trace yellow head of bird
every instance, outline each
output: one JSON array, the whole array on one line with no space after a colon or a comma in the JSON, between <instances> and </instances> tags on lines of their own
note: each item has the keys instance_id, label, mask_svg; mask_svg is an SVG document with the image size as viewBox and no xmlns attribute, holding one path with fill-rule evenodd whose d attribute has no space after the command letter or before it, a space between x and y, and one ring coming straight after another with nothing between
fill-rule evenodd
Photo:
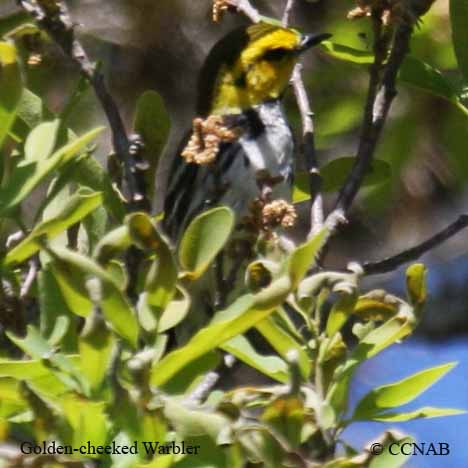
<instances>
[{"instance_id":1,"label":"yellow head of bird","mask_svg":"<svg viewBox=\"0 0 468 468\"><path fill-rule=\"evenodd\" d=\"M205 114L235 114L266 101L281 97L288 84L294 67L302 52L328 38L330 34L304 35L295 30L264 23L260 23L249 27L236 30L226 36L217 43L210 53L202 70L200 80L198 111L201 115Z\"/></svg>"}]
</instances>

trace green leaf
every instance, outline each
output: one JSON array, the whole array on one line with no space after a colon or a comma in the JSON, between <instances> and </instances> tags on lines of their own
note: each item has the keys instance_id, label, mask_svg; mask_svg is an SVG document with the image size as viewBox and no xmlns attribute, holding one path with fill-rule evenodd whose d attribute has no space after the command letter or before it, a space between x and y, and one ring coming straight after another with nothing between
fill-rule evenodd
<instances>
[{"instance_id":1,"label":"green leaf","mask_svg":"<svg viewBox=\"0 0 468 468\"><path fill-rule=\"evenodd\" d=\"M399 303L395 297L387 294L381 290L374 290L358 298L354 308L354 314L364 321L384 321L388 320L399 313Z\"/></svg>"},{"instance_id":2,"label":"green leaf","mask_svg":"<svg viewBox=\"0 0 468 468\"><path fill-rule=\"evenodd\" d=\"M180 292L180 296L171 301L165 308L160 317L158 321L157 330L158 333L163 333L168 330L178 325L186 316L190 308L191 301L187 291L180 287L178 289Z\"/></svg>"},{"instance_id":3,"label":"green leaf","mask_svg":"<svg viewBox=\"0 0 468 468\"><path fill-rule=\"evenodd\" d=\"M49 250L54 259L53 268L57 265L62 265L62 269L67 269L74 274L71 275L79 278L79 285L81 290L87 290L84 281L87 277L95 277L100 281L101 289L97 294L99 303L106 319L113 329L117 333L124 338L134 347L136 346L139 330L138 323L131 305L121 289L112 276L98 264L90 258L67 249L63 248L54 248Z\"/></svg>"},{"instance_id":4,"label":"green leaf","mask_svg":"<svg viewBox=\"0 0 468 468\"><path fill-rule=\"evenodd\" d=\"M406 271L406 278L407 292L409 299L410 303L414 306L421 306L425 303L427 296L427 284L426 286L427 269L424 264L412 264Z\"/></svg>"},{"instance_id":5,"label":"green leaf","mask_svg":"<svg viewBox=\"0 0 468 468\"><path fill-rule=\"evenodd\" d=\"M209 435L215 441L222 430L229 426L230 422L229 418L218 413L211 412L207 410L200 411L196 411L186 408L172 398L166 398L164 408L164 415L175 429L178 435L183 438L200 435Z\"/></svg>"},{"instance_id":6,"label":"green leaf","mask_svg":"<svg viewBox=\"0 0 468 468\"><path fill-rule=\"evenodd\" d=\"M106 411L106 402L90 401L77 397L76 395L70 394L63 398L61 404L64 414L73 430L73 437L71 443L72 446L79 447L86 444L90 441L97 446L106 444L110 423ZM102 456L98 454L95 455L89 454L90 458L98 458Z\"/></svg>"},{"instance_id":7,"label":"green leaf","mask_svg":"<svg viewBox=\"0 0 468 468\"><path fill-rule=\"evenodd\" d=\"M332 337L335 333L339 332L348 319L352 313L356 304L357 299L354 294L348 294L344 293L339 295L338 299L333 305L327 320L326 328L326 332L328 337Z\"/></svg>"},{"instance_id":8,"label":"green leaf","mask_svg":"<svg viewBox=\"0 0 468 468\"><path fill-rule=\"evenodd\" d=\"M279 397L270 403L266 408L262 416L262 420L266 422L270 426L279 434L285 438L292 448L298 448L301 442L301 429L303 428L305 416L305 410L303 402L295 396Z\"/></svg>"},{"instance_id":9,"label":"green leaf","mask_svg":"<svg viewBox=\"0 0 468 468\"><path fill-rule=\"evenodd\" d=\"M24 148L24 156L27 161L38 161L46 159L52 154L56 144L60 124L60 120L56 119L54 121L41 123L31 131L26 140Z\"/></svg>"},{"instance_id":10,"label":"green leaf","mask_svg":"<svg viewBox=\"0 0 468 468\"><path fill-rule=\"evenodd\" d=\"M326 398L332 405L337 413L346 410L348 392L350 381L360 363L376 355L384 349L399 340L409 335L412 330L412 325L409 321L397 316L385 322L380 326L366 333L355 348L343 366L337 369L334 379L335 383L331 386Z\"/></svg>"},{"instance_id":11,"label":"green leaf","mask_svg":"<svg viewBox=\"0 0 468 468\"><path fill-rule=\"evenodd\" d=\"M63 123L63 129L65 130L69 125L69 121L72 116L77 113L77 111L77 109L84 97L89 92L91 88L91 84L87 77L82 73L75 82L74 87L61 111L59 116ZM80 112L79 108L78 112Z\"/></svg>"},{"instance_id":12,"label":"green leaf","mask_svg":"<svg viewBox=\"0 0 468 468\"><path fill-rule=\"evenodd\" d=\"M289 278L281 277L264 290L254 295L248 295L242 296L227 309L219 314L224 320L216 320L216 315L212 323L195 334L185 346L168 354L151 369L151 383L156 386L162 385L183 368L199 357L234 337L241 334L265 318L283 302L289 293L291 286Z\"/></svg>"},{"instance_id":13,"label":"green leaf","mask_svg":"<svg viewBox=\"0 0 468 468\"><path fill-rule=\"evenodd\" d=\"M97 245L95 249L94 256L95 260L104 266L114 258L122 253L129 248L132 244L129 231L128 226L124 225L117 228L111 231L104 236Z\"/></svg>"},{"instance_id":14,"label":"green leaf","mask_svg":"<svg viewBox=\"0 0 468 468\"><path fill-rule=\"evenodd\" d=\"M457 364L453 363L449 363L421 371L406 378L400 381L375 388L362 398L358 403L351 420L372 420L376 417L380 416L385 410L406 404L412 401L425 391L452 369Z\"/></svg>"},{"instance_id":15,"label":"green leaf","mask_svg":"<svg viewBox=\"0 0 468 468\"><path fill-rule=\"evenodd\" d=\"M185 271L184 276L189 279L194 280L200 277L206 270L227 242L234 226L235 217L233 212L228 207L218 207L205 212L195 218L186 230L182 238L179 248L179 260L182 267Z\"/></svg>"},{"instance_id":16,"label":"green leaf","mask_svg":"<svg viewBox=\"0 0 468 468\"><path fill-rule=\"evenodd\" d=\"M251 291L255 292L269 285L273 278L273 273L277 273L279 270L279 265L275 263L270 261L260 260L256 260L248 265L245 275L246 277L245 282L247 286Z\"/></svg>"},{"instance_id":17,"label":"green leaf","mask_svg":"<svg viewBox=\"0 0 468 468\"><path fill-rule=\"evenodd\" d=\"M136 468L171 468L173 465L174 454L170 454L168 455L159 455L150 462L146 464L139 464L134 467Z\"/></svg>"},{"instance_id":18,"label":"green leaf","mask_svg":"<svg viewBox=\"0 0 468 468\"><path fill-rule=\"evenodd\" d=\"M373 456L369 465L369 468L402 468L407 462L410 455L405 455L401 449L396 452L390 450L390 446L396 443L400 446L404 444L414 444L415 440L411 437L401 437L396 438L388 435L387 440L383 440L382 446L383 450L382 452Z\"/></svg>"},{"instance_id":19,"label":"green leaf","mask_svg":"<svg viewBox=\"0 0 468 468\"><path fill-rule=\"evenodd\" d=\"M414 87L431 94L445 99L459 107L461 106L456 89L449 80L444 77L441 72L428 64L412 56L406 56L399 73L399 80Z\"/></svg>"},{"instance_id":20,"label":"green leaf","mask_svg":"<svg viewBox=\"0 0 468 468\"><path fill-rule=\"evenodd\" d=\"M0 378L13 378L16 380L26 380L31 379L31 380L45 377L51 372L49 368L45 366L42 360L19 360L19 361L8 359L0 359Z\"/></svg>"},{"instance_id":21,"label":"green leaf","mask_svg":"<svg viewBox=\"0 0 468 468\"><path fill-rule=\"evenodd\" d=\"M108 210L101 204L87 216L83 220L80 226L78 236L78 243L88 254L94 251L94 250L97 245L106 234L108 230L109 220Z\"/></svg>"},{"instance_id":22,"label":"green leaf","mask_svg":"<svg viewBox=\"0 0 468 468\"><path fill-rule=\"evenodd\" d=\"M461 103L457 94L457 90L448 79L445 78L439 71L428 64L412 56L408 55L403 62L399 74L399 80L431 94L444 98L451 102L465 114L468 115L468 109ZM455 50L460 68L464 74L466 79L468 79L468 60L466 57L466 50L468 46L468 33L466 32L468 28L468 7L465 0L451 0L450 3L453 38ZM320 47L329 55L337 59L361 65L368 65L373 63L374 59L374 55L369 52L334 43L325 40Z\"/></svg>"},{"instance_id":23,"label":"green leaf","mask_svg":"<svg viewBox=\"0 0 468 468\"><path fill-rule=\"evenodd\" d=\"M55 170L73 158L90 142L102 131L102 127L91 131L61 148L51 156L45 160L30 162L24 161L17 166L11 175L6 186L0 189L0 216L18 206L31 192L35 188L48 176Z\"/></svg>"},{"instance_id":24,"label":"green leaf","mask_svg":"<svg viewBox=\"0 0 468 468\"><path fill-rule=\"evenodd\" d=\"M7 334L8 338L17 346L28 355L34 359L40 359L49 364L56 375L73 390L83 391L85 388L80 374L74 362L67 356L61 353L57 353L53 347L48 342L42 338L38 332L32 325L27 326L27 333L26 337L22 338L17 337L8 331Z\"/></svg>"},{"instance_id":25,"label":"green leaf","mask_svg":"<svg viewBox=\"0 0 468 468\"><path fill-rule=\"evenodd\" d=\"M21 120L31 129L35 128L37 126L42 122L45 111L42 99L31 91L27 89L23 89L17 113L17 117Z\"/></svg>"},{"instance_id":26,"label":"green leaf","mask_svg":"<svg viewBox=\"0 0 468 468\"><path fill-rule=\"evenodd\" d=\"M126 214L126 209L123 201L121 197L114 188L108 172L96 158L91 155L89 155L74 162L70 168L69 179L81 185L103 193L104 201L104 205L118 223L122 223Z\"/></svg>"},{"instance_id":27,"label":"green leaf","mask_svg":"<svg viewBox=\"0 0 468 468\"><path fill-rule=\"evenodd\" d=\"M323 228L319 233L313 236L305 243L295 249L290 256L287 262L288 266L288 270L292 285L294 290L300 282L311 268L315 265L316 258L329 235L329 231L327 228Z\"/></svg>"},{"instance_id":28,"label":"green leaf","mask_svg":"<svg viewBox=\"0 0 468 468\"><path fill-rule=\"evenodd\" d=\"M87 320L85 327L79 341L80 365L81 371L90 384L91 390L93 393L99 390L107 374L111 360L115 341L113 336L102 319L96 315L90 315Z\"/></svg>"},{"instance_id":29,"label":"green leaf","mask_svg":"<svg viewBox=\"0 0 468 468\"><path fill-rule=\"evenodd\" d=\"M288 366L283 360L276 356L265 356L258 353L244 336L240 335L233 338L220 346L225 351L233 355L244 362L251 367L273 379L282 383L287 383L289 379Z\"/></svg>"},{"instance_id":30,"label":"green leaf","mask_svg":"<svg viewBox=\"0 0 468 468\"><path fill-rule=\"evenodd\" d=\"M55 323L51 333L49 337L47 338L47 342L52 346L56 347L60 345L60 343L67 333L68 329L70 325L70 321L69 317L63 315L58 317Z\"/></svg>"},{"instance_id":31,"label":"green leaf","mask_svg":"<svg viewBox=\"0 0 468 468\"><path fill-rule=\"evenodd\" d=\"M21 395L18 382L13 379L5 378L0 379L0 418L7 419L15 414L28 410L27 405Z\"/></svg>"},{"instance_id":32,"label":"green leaf","mask_svg":"<svg viewBox=\"0 0 468 468\"><path fill-rule=\"evenodd\" d=\"M21 74L17 56L17 51L14 43L4 42L0 42L0 149L3 145L3 143L15 120L22 93L23 87Z\"/></svg>"},{"instance_id":33,"label":"green leaf","mask_svg":"<svg viewBox=\"0 0 468 468\"><path fill-rule=\"evenodd\" d=\"M322 179L322 191L327 192L334 192L340 189L351 171L355 161L355 157L344 157L332 160L323 166L320 171ZM391 167L388 162L381 160L373 160L371 168L365 177L362 186L368 187L380 184L389 180L391 176ZM301 172L295 175L293 194L293 203L299 203L310 199L309 175L305 172Z\"/></svg>"},{"instance_id":34,"label":"green leaf","mask_svg":"<svg viewBox=\"0 0 468 468\"><path fill-rule=\"evenodd\" d=\"M144 146L142 153L143 159L149 163L149 168L144 175L147 183L149 200L153 198L154 192L154 185L156 170L159 160L169 135L171 123L169 114L160 95L154 91L147 91L140 96L137 102L134 126L135 131L143 138Z\"/></svg>"},{"instance_id":35,"label":"green leaf","mask_svg":"<svg viewBox=\"0 0 468 468\"><path fill-rule=\"evenodd\" d=\"M142 457L138 453L138 447L139 441L131 437L128 430L122 430L114 438L111 443L117 446L122 446L129 447L129 451L126 453L112 453L110 456L110 460L107 465L108 467L117 468L136 468L138 463ZM122 425L116 424L112 421L113 427L127 427L128 423L127 421ZM147 439L150 440L161 440L159 439ZM141 444L140 446L143 451L143 445ZM137 449L135 454L135 448Z\"/></svg>"},{"instance_id":36,"label":"green leaf","mask_svg":"<svg viewBox=\"0 0 468 468\"><path fill-rule=\"evenodd\" d=\"M450 408L424 407L408 412L397 413L385 412L372 418L376 421L389 422L402 422L417 419L423 419L456 415L462 414L466 414L468 412L465 410L456 409Z\"/></svg>"},{"instance_id":37,"label":"green leaf","mask_svg":"<svg viewBox=\"0 0 468 468\"><path fill-rule=\"evenodd\" d=\"M39 251L46 241L52 239L86 217L86 216L102 204L102 194L93 192L88 189L81 189L69 198L68 202L54 218L39 223L28 236L24 239L7 254L4 261L4 266L9 266L23 262Z\"/></svg>"},{"instance_id":38,"label":"green leaf","mask_svg":"<svg viewBox=\"0 0 468 468\"><path fill-rule=\"evenodd\" d=\"M86 276L82 271L77 269L57 257L53 262L47 263L59 288L61 296L68 307L77 316L85 318L92 312L94 306L93 302L90 298L89 290L86 286Z\"/></svg>"},{"instance_id":39,"label":"green leaf","mask_svg":"<svg viewBox=\"0 0 468 468\"><path fill-rule=\"evenodd\" d=\"M328 41L323 41L320 46L327 54L339 60L353 63L361 65L368 65L374 63L374 55L370 52L360 50L343 45Z\"/></svg>"},{"instance_id":40,"label":"green leaf","mask_svg":"<svg viewBox=\"0 0 468 468\"><path fill-rule=\"evenodd\" d=\"M452 33L453 44L459 68L463 74L466 81L468 81L468 57L466 52L468 49L468 0L450 0L450 14Z\"/></svg>"},{"instance_id":41,"label":"green leaf","mask_svg":"<svg viewBox=\"0 0 468 468\"><path fill-rule=\"evenodd\" d=\"M38 273L38 290L40 314L40 331L41 335L48 340L53 336L56 322L62 317L68 318L70 323L66 334L61 341L61 351L68 352L76 351L77 338L76 335L76 325L72 319L72 314L64 300L61 294L60 289L49 267L47 266Z\"/></svg>"},{"instance_id":42,"label":"green leaf","mask_svg":"<svg viewBox=\"0 0 468 468\"><path fill-rule=\"evenodd\" d=\"M157 318L171 301L176 291L176 284L178 272L176 264L171 251L167 242L160 234L154 225L150 217L145 213L135 213L128 216L125 221L132 239L139 248L155 253L156 257L151 266L147 274L145 282L146 301L155 311Z\"/></svg>"},{"instance_id":43,"label":"green leaf","mask_svg":"<svg viewBox=\"0 0 468 468\"><path fill-rule=\"evenodd\" d=\"M12 378L18 381L26 381L37 391L48 396L57 396L70 391L70 388L63 383L52 371L50 368L45 366L42 360L14 361L15 360L0 359L0 378ZM73 363L76 363L76 357L68 356Z\"/></svg>"},{"instance_id":44,"label":"green leaf","mask_svg":"<svg viewBox=\"0 0 468 468\"><path fill-rule=\"evenodd\" d=\"M286 359L288 354L292 350L297 351L299 368L302 376L305 381L307 381L310 375L311 369L311 362L306 352L302 346L276 322L274 316L270 316L265 319L256 325L256 328L262 335L278 353L283 359Z\"/></svg>"}]
</instances>

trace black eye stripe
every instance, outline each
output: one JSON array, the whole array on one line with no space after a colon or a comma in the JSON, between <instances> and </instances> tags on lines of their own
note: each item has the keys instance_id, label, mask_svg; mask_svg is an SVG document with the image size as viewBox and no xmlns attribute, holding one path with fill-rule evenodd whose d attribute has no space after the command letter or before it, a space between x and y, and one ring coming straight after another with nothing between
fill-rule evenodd
<instances>
[{"instance_id":1,"label":"black eye stripe","mask_svg":"<svg viewBox=\"0 0 468 468\"><path fill-rule=\"evenodd\" d=\"M278 49L273 49L266 52L262 57L263 60L272 61L276 61L280 60L285 57L289 52L290 54L290 50L283 48L276 48Z\"/></svg>"}]
</instances>

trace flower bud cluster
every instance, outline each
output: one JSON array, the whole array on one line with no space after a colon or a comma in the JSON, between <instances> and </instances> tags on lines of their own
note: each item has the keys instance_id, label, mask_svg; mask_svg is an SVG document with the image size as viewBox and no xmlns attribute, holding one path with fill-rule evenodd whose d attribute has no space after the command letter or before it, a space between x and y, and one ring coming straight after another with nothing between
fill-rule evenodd
<instances>
[{"instance_id":1,"label":"flower bud cluster","mask_svg":"<svg viewBox=\"0 0 468 468\"><path fill-rule=\"evenodd\" d=\"M228 142L235 141L239 136L239 132L235 129L227 127L223 117L215 115L210 115L207 119L197 118L193 119L193 133L187 145L181 154L187 163L193 163L203 165L210 164L215 160L222 142Z\"/></svg>"}]
</instances>

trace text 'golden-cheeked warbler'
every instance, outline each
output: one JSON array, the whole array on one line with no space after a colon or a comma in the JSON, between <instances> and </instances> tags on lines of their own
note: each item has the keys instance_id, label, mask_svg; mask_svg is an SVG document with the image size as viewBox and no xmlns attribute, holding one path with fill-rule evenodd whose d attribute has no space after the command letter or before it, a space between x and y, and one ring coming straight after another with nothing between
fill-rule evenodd
<instances>
[{"instance_id":1,"label":"text 'golden-cheeked warbler'","mask_svg":"<svg viewBox=\"0 0 468 468\"><path fill-rule=\"evenodd\" d=\"M293 169L294 146L292 133L283 112L280 100L289 83L294 66L304 51L328 38L330 34L304 35L295 30L264 23L234 30L223 38L214 46L203 65L199 79L197 111L199 118L194 120L192 136L184 150L179 150L179 157L175 157L169 175L168 188L165 200L165 230L176 240L190 220L205 209L219 205L229 206L236 213L238 220L248 212L253 200L260 196L259 177L267 177L272 183L271 200L290 200Z\"/></svg>"}]
</instances>

